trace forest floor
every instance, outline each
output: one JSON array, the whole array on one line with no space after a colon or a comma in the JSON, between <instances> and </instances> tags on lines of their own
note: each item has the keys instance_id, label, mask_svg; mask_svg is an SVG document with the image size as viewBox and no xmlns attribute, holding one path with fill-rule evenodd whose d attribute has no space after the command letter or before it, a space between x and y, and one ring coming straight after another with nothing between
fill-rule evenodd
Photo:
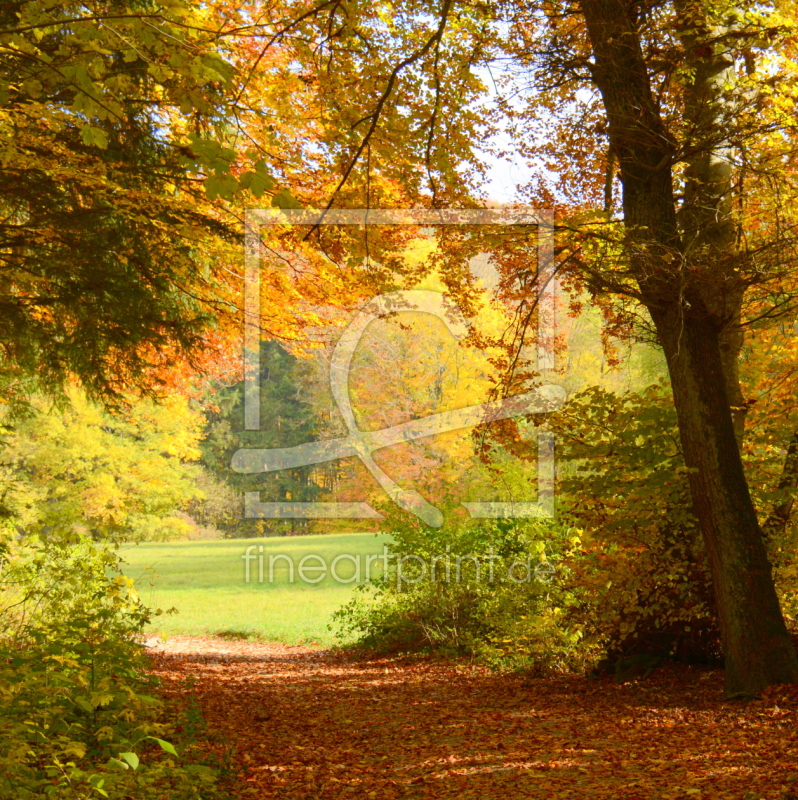
<instances>
[{"instance_id":1,"label":"forest floor","mask_svg":"<svg viewBox=\"0 0 798 800\"><path fill-rule=\"evenodd\" d=\"M614 800L798 799L798 687L779 687L747 705L722 701L722 672L685 666L663 666L645 681L615 686L610 677L597 680L574 676L539 678L494 673L465 662L379 658L360 659L317 648L193 637L176 637L149 649L166 700L183 719L183 740L196 741L198 750L224 768L224 786L231 798L309 800L426 798Z\"/></svg>"}]
</instances>

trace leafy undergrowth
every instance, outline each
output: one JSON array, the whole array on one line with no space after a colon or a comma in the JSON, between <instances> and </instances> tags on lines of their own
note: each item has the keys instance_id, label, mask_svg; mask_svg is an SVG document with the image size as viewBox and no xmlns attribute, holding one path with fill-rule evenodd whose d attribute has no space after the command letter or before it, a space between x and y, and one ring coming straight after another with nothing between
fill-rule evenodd
<instances>
[{"instance_id":1,"label":"leafy undergrowth","mask_svg":"<svg viewBox=\"0 0 798 800\"><path fill-rule=\"evenodd\" d=\"M361 799L425 798L619 800L798 799L798 687L779 687L747 705L722 701L722 672L681 666L664 666L644 682L615 685L609 677L596 680L571 676L537 679L495 674L466 663L390 659L356 660L324 650L260 643L177 637L151 650L155 670L162 676L167 702L195 710L205 749L216 750L215 760L228 763L227 789L232 798Z\"/></svg>"}]
</instances>

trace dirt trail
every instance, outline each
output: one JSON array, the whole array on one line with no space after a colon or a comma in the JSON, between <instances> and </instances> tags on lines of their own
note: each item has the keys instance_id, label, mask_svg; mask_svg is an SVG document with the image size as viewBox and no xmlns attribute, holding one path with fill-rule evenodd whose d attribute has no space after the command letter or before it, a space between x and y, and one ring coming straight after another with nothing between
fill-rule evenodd
<instances>
[{"instance_id":1,"label":"dirt trail","mask_svg":"<svg viewBox=\"0 0 798 800\"><path fill-rule=\"evenodd\" d=\"M783 687L746 706L721 702L722 673L680 666L662 668L646 682L615 686L608 678L597 681L574 677L538 679L496 675L470 665L435 662L404 662L390 659L352 660L323 650L270 644L176 637L149 650L169 702L199 705L209 746L228 754L232 771L229 787L234 797L303 800L426 798L616 800L700 800L713 798L798 800L798 687Z\"/></svg>"}]
</instances>

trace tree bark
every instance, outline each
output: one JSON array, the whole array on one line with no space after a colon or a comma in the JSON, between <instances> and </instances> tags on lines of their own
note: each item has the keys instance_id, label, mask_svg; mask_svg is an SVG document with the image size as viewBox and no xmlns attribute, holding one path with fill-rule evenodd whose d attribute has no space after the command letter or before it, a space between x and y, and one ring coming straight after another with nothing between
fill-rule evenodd
<instances>
[{"instance_id":1,"label":"tree bark","mask_svg":"<svg viewBox=\"0 0 798 800\"><path fill-rule=\"evenodd\" d=\"M722 27L708 25L701 4L675 0L683 32L681 36L688 66L695 77L685 88L684 114L689 134L684 200L679 215L682 249L686 261L699 260L705 263L719 262L736 254L737 227L732 215L733 150L728 128L735 109L732 99L724 93L736 80L733 59L710 43L732 36L737 15L731 13ZM742 448L747 408L740 386L738 362L743 343L742 320L743 288L736 284L734 273L730 274L728 268L716 270L714 291L704 292L704 298L717 318L724 321L720 336L721 358L729 403L738 444Z\"/></svg>"},{"instance_id":2,"label":"tree bark","mask_svg":"<svg viewBox=\"0 0 798 800\"><path fill-rule=\"evenodd\" d=\"M736 370L742 290L736 286L727 261L712 269L700 252L711 246L721 250L727 245L728 225L713 228L708 219L722 212L717 187L702 186L706 178L694 172L693 187L697 199L692 208L695 229L685 237L678 219L671 164L676 150L654 100L639 37L627 3L616 0L580 0L594 57L593 78L601 94L609 123L610 142L620 167L628 256L644 301L650 313L667 359L685 462L688 468L692 499L708 554L725 658L727 695L755 694L770 684L798 682L798 662L781 613L762 534L745 477L731 407L740 401ZM710 154L706 167L711 171L717 167ZM708 206L713 191L717 201L714 210ZM691 266L701 271L698 281L692 276Z\"/></svg>"},{"instance_id":3,"label":"tree bark","mask_svg":"<svg viewBox=\"0 0 798 800\"><path fill-rule=\"evenodd\" d=\"M783 533L790 521L794 505L794 499L793 494L798 487L798 432L794 432L788 445L777 489L780 493L788 495L776 504L762 526L763 532L766 540Z\"/></svg>"},{"instance_id":4,"label":"tree bark","mask_svg":"<svg viewBox=\"0 0 798 800\"><path fill-rule=\"evenodd\" d=\"M671 310L651 309L667 357L683 449L695 512L699 520L709 559L726 666L726 695L755 694L769 684L798 682L798 663L781 613L763 538L744 474L727 396L718 330L711 318L683 317Z\"/></svg>"}]
</instances>

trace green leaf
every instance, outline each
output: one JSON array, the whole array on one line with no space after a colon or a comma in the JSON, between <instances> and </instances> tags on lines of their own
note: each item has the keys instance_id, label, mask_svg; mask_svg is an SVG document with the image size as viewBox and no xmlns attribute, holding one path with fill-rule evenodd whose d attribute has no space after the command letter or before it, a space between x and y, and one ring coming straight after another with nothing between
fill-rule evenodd
<instances>
[{"instance_id":1,"label":"green leaf","mask_svg":"<svg viewBox=\"0 0 798 800\"><path fill-rule=\"evenodd\" d=\"M106 149L108 144L108 135L103 129L93 126L87 126L82 129L81 134L84 144L91 146L95 146L101 149Z\"/></svg>"},{"instance_id":2,"label":"green leaf","mask_svg":"<svg viewBox=\"0 0 798 800\"><path fill-rule=\"evenodd\" d=\"M34 98L38 98L41 94L43 88L41 83L37 80L32 78L23 82L23 88L27 94Z\"/></svg>"},{"instance_id":3,"label":"green leaf","mask_svg":"<svg viewBox=\"0 0 798 800\"><path fill-rule=\"evenodd\" d=\"M205 180L204 185L208 197L212 200L221 197L225 199L232 199L238 187L238 182L231 176L228 175L222 178L211 176Z\"/></svg>"},{"instance_id":4,"label":"green leaf","mask_svg":"<svg viewBox=\"0 0 798 800\"><path fill-rule=\"evenodd\" d=\"M293 197L287 189L283 189L273 197L271 203L272 207L284 209L301 209L302 207L300 203Z\"/></svg>"},{"instance_id":5,"label":"green leaf","mask_svg":"<svg viewBox=\"0 0 798 800\"><path fill-rule=\"evenodd\" d=\"M81 696L75 697L75 703L81 708L85 711L92 713L94 710L94 706L85 698Z\"/></svg>"},{"instance_id":6,"label":"green leaf","mask_svg":"<svg viewBox=\"0 0 798 800\"><path fill-rule=\"evenodd\" d=\"M105 797L108 797L108 793L102 789L104 783L104 779L101 775L97 774L93 774L88 777L88 781L91 786L100 794Z\"/></svg>"},{"instance_id":7,"label":"green leaf","mask_svg":"<svg viewBox=\"0 0 798 800\"><path fill-rule=\"evenodd\" d=\"M155 740L165 752L166 752L177 757L179 757L173 745L167 741L160 739L156 737L147 737Z\"/></svg>"},{"instance_id":8,"label":"green leaf","mask_svg":"<svg viewBox=\"0 0 798 800\"><path fill-rule=\"evenodd\" d=\"M124 752L120 754L120 759L122 759L129 764L132 769L135 770L138 768L140 762L139 758L136 753L130 752Z\"/></svg>"},{"instance_id":9,"label":"green leaf","mask_svg":"<svg viewBox=\"0 0 798 800\"><path fill-rule=\"evenodd\" d=\"M267 175L265 176L255 172L246 172L240 176L239 183L243 189L247 189L257 198L262 197L265 192L273 188L275 184L274 179Z\"/></svg>"}]
</instances>

